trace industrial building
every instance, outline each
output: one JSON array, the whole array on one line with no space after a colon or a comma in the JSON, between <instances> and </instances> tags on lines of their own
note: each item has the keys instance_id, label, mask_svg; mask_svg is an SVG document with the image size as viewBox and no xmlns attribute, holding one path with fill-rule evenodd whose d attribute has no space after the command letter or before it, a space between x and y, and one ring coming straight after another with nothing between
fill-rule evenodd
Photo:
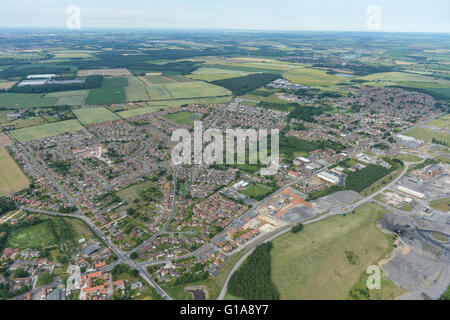
<instances>
[{"instance_id":1,"label":"industrial building","mask_svg":"<svg viewBox=\"0 0 450 320\"><path fill-rule=\"evenodd\" d=\"M402 186L398 186L397 189L397 190L401 192L417 198L420 199L424 199L425 197L425 195L424 194L413 190Z\"/></svg>"}]
</instances>

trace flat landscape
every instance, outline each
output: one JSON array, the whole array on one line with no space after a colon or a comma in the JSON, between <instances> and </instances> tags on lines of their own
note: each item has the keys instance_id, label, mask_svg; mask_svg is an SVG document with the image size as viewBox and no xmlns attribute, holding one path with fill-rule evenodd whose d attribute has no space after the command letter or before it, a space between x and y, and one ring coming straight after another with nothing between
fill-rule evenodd
<instances>
[{"instance_id":1,"label":"flat landscape","mask_svg":"<svg viewBox=\"0 0 450 320\"><path fill-rule=\"evenodd\" d=\"M4 196L24 189L28 187L30 182L26 176L23 173L16 163L11 157L8 153L5 148L0 148L0 196Z\"/></svg>"},{"instance_id":2,"label":"flat landscape","mask_svg":"<svg viewBox=\"0 0 450 320\"><path fill-rule=\"evenodd\" d=\"M369 265L376 264L382 259L393 249L392 236L384 234L375 225L385 211L378 206L369 204L356 209L354 214L348 214L344 216L337 216L305 226L303 230L297 234L289 233L278 238L273 241L274 247L271 252L272 258L272 278L281 295L281 299L347 299L351 288L358 283L360 277ZM387 292L381 291L378 296L391 299L403 292L399 289L390 287ZM356 260L355 264L351 263L347 257L345 252L352 252Z\"/></svg>"},{"instance_id":3,"label":"flat landscape","mask_svg":"<svg viewBox=\"0 0 450 320\"><path fill-rule=\"evenodd\" d=\"M104 107L86 107L84 108L73 109L73 112L77 118L82 124L101 123L101 122L119 120L120 118L114 113Z\"/></svg>"},{"instance_id":4,"label":"flat landscape","mask_svg":"<svg viewBox=\"0 0 450 320\"><path fill-rule=\"evenodd\" d=\"M65 133L77 131L84 130L84 127L76 120L68 120L64 121L24 128L16 130L10 132L11 135L20 142L25 142L49 137L59 135Z\"/></svg>"}]
</instances>

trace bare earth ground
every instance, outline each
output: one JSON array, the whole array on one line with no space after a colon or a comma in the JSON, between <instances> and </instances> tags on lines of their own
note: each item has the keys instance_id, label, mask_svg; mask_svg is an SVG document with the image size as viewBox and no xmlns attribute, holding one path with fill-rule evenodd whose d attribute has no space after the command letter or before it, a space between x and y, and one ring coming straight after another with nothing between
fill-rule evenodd
<instances>
[{"instance_id":1,"label":"bare earth ground","mask_svg":"<svg viewBox=\"0 0 450 320\"><path fill-rule=\"evenodd\" d=\"M4 134L0 134L0 148L12 145L13 143L11 139L6 135Z\"/></svg>"},{"instance_id":2,"label":"bare earth ground","mask_svg":"<svg viewBox=\"0 0 450 320\"><path fill-rule=\"evenodd\" d=\"M127 69L123 68L119 68L115 69L101 69L83 70L79 70L78 72L78 76L102 75L105 76L132 76L131 72Z\"/></svg>"}]
</instances>

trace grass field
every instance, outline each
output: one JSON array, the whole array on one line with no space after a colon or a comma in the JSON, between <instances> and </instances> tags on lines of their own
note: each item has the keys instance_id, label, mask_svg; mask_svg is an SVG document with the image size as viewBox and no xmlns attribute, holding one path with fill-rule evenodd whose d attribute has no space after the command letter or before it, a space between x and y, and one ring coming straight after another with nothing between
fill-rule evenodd
<instances>
[{"instance_id":1,"label":"grass field","mask_svg":"<svg viewBox=\"0 0 450 320\"><path fill-rule=\"evenodd\" d=\"M104 78L102 82L102 89L105 89L110 88L108 89L115 88L123 88L127 86L128 86L128 79L125 77L115 77L113 78Z\"/></svg>"},{"instance_id":2,"label":"grass field","mask_svg":"<svg viewBox=\"0 0 450 320\"><path fill-rule=\"evenodd\" d=\"M263 185L257 184L253 185L252 185L243 191L241 193L253 199L258 199L262 197L264 198L264 197L272 192L272 189L269 187Z\"/></svg>"},{"instance_id":3,"label":"grass field","mask_svg":"<svg viewBox=\"0 0 450 320\"><path fill-rule=\"evenodd\" d=\"M313 69L305 68L300 69L296 69L288 71L284 76L285 78L294 83L310 86L315 86L320 85L324 86L336 84L346 82L346 78L341 77L334 75L330 75L325 72L326 71Z\"/></svg>"},{"instance_id":4,"label":"grass field","mask_svg":"<svg viewBox=\"0 0 450 320\"><path fill-rule=\"evenodd\" d=\"M119 117L126 118L130 118L141 115L156 112L161 110L162 109L166 109L169 107L163 106L146 106L148 107L137 108L123 111L116 113L121 116Z\"/></svg>"},{"instance_id":5,"label":"grass field","mask_svg":"<svg viewBox=\"0 0 450 320\"><path fill-rule=\"evenodd\" d=\"M440 128L445 128L449 126L450 126L450 114L447 114L439 118L427 122L427 125L429 125Z\"/></svg>"},{"instance_id":6,"label":"grass field","mask_svg":"<svg viewBox=\"0 0 450 320\"><path fill-rule=\"evenodd\" d=\"M21 229L15 230L8 236L7 245L12 248L41 248L50 245L56 244L55 240L48 228L47 224L48 223L45 222L29 227Z\"/></svg>"},{"instance_id":7,"label":"grass field","mask_svg":"<svg viewBox=\"0 0 450 320\"><path fill-rule=\"evenodd\" d=\"M166 115L167 118L181 125L186 125L193 126L195 121L201 120L200 119L200 117L189 111L180 111L182 112L178 112Z\"/></svg>"},{"instance_id":8,"label":"grass field","mask_svg":"<svg viewBox=\"0 0 450 320\"><path fill-rule=\"evenodd\" d=\"M422 160L423 159L418 156L410 154L398 153L400 154L395 155L395 159L396 158L400 160L407 162L418 162Z\"/></svg>"},{"instance_id":9,"label":"grass field","mask_svg":"<svg viewBox=\"0 0 450 320\"><path fill-rule=\"evenodd\" d=\"M201 81L194 81L190 82L174 83L164 85L174 99L194 98L199 97L207 97L224 96L231 95L230 91L224 88L217 86Z\"/></svg>"},{"instance_id":10,"label":"grass field","mask_svg":"<svg viewBox=\"0 0 450 320\"><path fill-rule=\"evenodd\" d=\"M2 196L25 189L29 186L29 181L27 177L23 173L12 157L8 153L5 148L0 148L0 196Z\"/></svg>"},{"instance_id":11,"label":"grass field","mask_svg":"<svg viewBox=\"0 0 450 320\"><path fill-rule=\"evenodd\" d=\"M168 100L152 101L147 102L148 107L149 106L157 106L178 107L187 104L198 104L202 105L219 104L224 104L230 101L231 100L231 96L227 96L225 97L220 97L200 98L172 100Z\"/></svg>"},{"instance_id":12,"label":"grass field","mask_svg":"<svg viewBox=\"0 0 450 320\"><path fill-rule=\"evenodd\" d=\"M58 99L56 98L46 98L39 94L27 94L5 93L0 93L0 107L9 108L23 108L27 107L31 108L36 107L47 107L52 106L56 104Z\"/></svg>"},{"instance_id":13,"label":"grass field","mask_svg":"<svg viewBox=\"0 0 450 320\"><path fill-rule=\"evenodd\" d=\"M88 107L90 108L85 108L73 109L73 112L79 121L83 124L99 123L109 121L119 120L120 118L114 113L104 107Z\"/></svg>"},{"instance_id":14,"label":"grass field","mask_svg":"<svg viewBox=\"0 0 450 320\"><path fill-rule=\"evenodd\" d=\"M376 264L382 259L393 249L392 236L382 233L376 226L377 220L383 215L384 211L381 207L373 204L366 204L356 209L356 213L343 216L335 216L319 222L308 225L299 233L288 233L274 240L272 252L272 278L280 293L282 299L348 299L350 288L359 283L361 276L369 265ZM373 298L382 298L391 299L403 292L398 287L389 285L381 288ZM356 264L351 264L345 251L352 252Z\"/></svg>"},{"instance_id":15,"label":"grass field","mask_svg":"<svg viewBox=\"0 0 450 320\"><path fill-rule=\"evenodd\" d=\"M450 144L450 134L448 133L442 132L438 132L431 129L420 127L416 127L404 133L405 135L415 137L415 138L431 142L433 138L437 139L441 141L444 141L448 144Z\"/></svg>"},{"instance_id":16,"label":"grass field","mask_svg":"<svg viewBox=\"0 0 450 320\"><path fill-rule=\"evenodd\" d=\"M126 96L124 88L104 88L106 89L100 88L102 89L92 89L89 94L86 100L86 104L91 105L101 105L118 103L122 103L126 102Z\"/></svg>"},{"instance_id":17,"label":"grass field","mask_svg":"<svg viewBox=\"0 0 450 320\"><path fill-rule=\"evenodd\" d=\"M76 120L72 118L72 120L61 121L37 126L29 127L11 131L10 134L16 139L20 142L25 142L49 137L70 132L80 131L84 129L82 125Z\"/></svg>"},{"instance_id":18,"label":"grass field","mask_svg":"<svg viewBox=\"0 0 450 320\"><path fill-rule=\"evenodd\" d=\"M438 200L430 201L429 205L434 209L437 210L444 212L449 212L450 210L450 199L448 198L446 199L442 199Z\"/></svg>"}]
</instances>

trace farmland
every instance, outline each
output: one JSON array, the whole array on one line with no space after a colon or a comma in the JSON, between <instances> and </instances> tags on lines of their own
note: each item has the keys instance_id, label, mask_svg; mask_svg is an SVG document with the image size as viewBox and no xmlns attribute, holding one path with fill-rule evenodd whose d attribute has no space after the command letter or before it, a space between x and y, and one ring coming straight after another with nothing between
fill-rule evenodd
<instances>
[{"instance_id":1,"label":"farmland","mask_svg":"<svg viewBox=\"0 0 450 320\"><path fill-rule=\"evenodd\" d=\"M149 96L151 100L168 100L173 99L172 95L169 93L164 84L157 84L159 85L155 85L147 86L146 88L148 95Z\"/></svg>"},{"instance_id":2,"label":"farmland","mask_svg":"<svg viewBox=\"0 0 450 320\"><path fill-rule=\"evenodd\" d=\"M129 118L134 117L140 115L156 112L162 109L166 109L168 107L156 106L148 106L146 107L138 108L127 110L122 111L117 113L120 117L125 118Z\"/></svg>"},{"instance_id":3,"label":"farmland","mask_svg":"<svg viewBox=\"0 0 450 320\"><path fill-rule=\"evenodd\" d=\"M84 104L89 93L89 90L75 90L73 91L68 91L49 93L44 96L46 98L57 98L57 101L55 105L62 106L66 105L75 106L83 105Z\"/></svg>"},{"instance_id":4,"label":"farmland","mask_svg":"<svg viewBox=\"0 0 450 320\"><path fill-rule=\"evenodd\" d=\"M39 94L32 94L0 93L0 107L9 108L24 108L43 107L52 106L56 104L58 98L46 98Z\"/></svg>"},{"instance_id":5,"label":"farmland","mask_svg":"<svg viewBox=\"0 0 450 320\"><path fill-rule=\"evenodd\" d=\"M84 108L74 109L73 112L79 121L83 124L99 123L109 121L119 120L120 118L114 113L107 109L103 107L91 107L89 108Z\"/></svg>"},{"instance_id":6,"label":"farmland","mask_svg":"<svg viewBox=\"0 0 450 320\"><path fill-rule=\"evenodd\" d=\"M226 69L212 68L202 67L193 72L192 74L188 76L190 79L201 80L210 82L220 80L242 76L245 73L228 69Z\"/></svg>"},{"instance_id":7,"label":"farmland","mask_svg":"<svg viewBox=\"0 0 450 320\"><path fill-rule=\"evenodd\" d=\"M209 97L224 96L231 95L231 92L224 88L204 82L200 81L194 81L190 82L176 83L165 84L166 88L174 99L198 98L199 97Z\"/></svg>"},{"instance_id":8,"label":"farmland","mask_svg":"<svg viewBox=\"0 0 450 320\"><path fill-rule=\"evenodd\" d=\"M91 105L101 105L118 103L122 103L126 102L126 96L124 88L108 88L104 89L102 88L100 89L92 89L87 97L86 104Z\"/></svg>"},{"instance_id":9,"label":"farmland","mask_svg":"<svg viewBox=\"0 0 450 320\"><path fill-rule=\"evenodd\" d=\"M23 174L21 170L16 163L11 157L5 148L0 148L0 196L2 196L15 192L19 191L28 187L29 181L27 177Z\"/></svg>"},{"instance_id":10,"label":"farmland","mask_svg":"<svg viewBox=\"0 0 450 320\"><path fill-rule=\"evenodd\" d=\"M351 288L359 282L360 277L366 269L368 265L375 264L386 256L393 248L392 237L381 232L376 226L376 222L385 213L378 205L366 204L356 209L354 214L332 217L325 220L308 225L299 233L289 233L278 238L273 241L274 246L271 252L272 258L272 279L279 291L282 299L347 299ZM375 299L380 298L391 299L403 292L396 286L383 286L379 293L371 293L371 298ZM350 263L345 252L352 252L357 259L357 264Z\"/></svg>"},{"instance_id":11,"label":"farmland","mask_svg":"<svg viewBox=\"0 0 450 320\"><path fill-rule=\"evenodd\" d=\"M288 71L284 76L284 77L292 82L308 86L327 86L345 82L346 80L345 78L334 75L327 74L325 71L315 69L303 68L301 69L297 69Z\"/></svg>"},{"instance_id":12,"label":"farmland","mask_svg":"<svg viewBox=\"0 0 450 320\"><path fill-rule=\"evenodd\" d=\"M84 129L80 123L76 120L67 120L58 122L45 124L41 125L14 130L9 133L20 142L25 142L49 137L70 132L79 131Z\"/></svg>"}]
</instances>

